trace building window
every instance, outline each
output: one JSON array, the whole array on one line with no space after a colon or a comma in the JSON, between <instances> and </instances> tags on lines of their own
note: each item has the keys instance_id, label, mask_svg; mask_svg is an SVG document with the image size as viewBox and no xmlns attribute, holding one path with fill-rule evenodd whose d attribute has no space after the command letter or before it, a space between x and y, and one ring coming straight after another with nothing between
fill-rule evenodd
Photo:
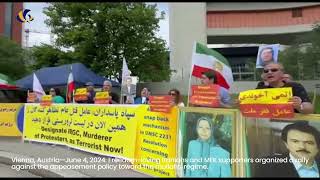
<instances>
[{"instance_id":1,"label":"building window","mask_svg":"<svg viewBox=\"0 0 320 180\"><path fill-rule=\"evenodd\" d=\"M302 9L300 8L295 8L297 9L292 9L292 16L293 18L298 17L302 17Z\"/></svg>"},{"instance_id":2,"label":"building window","mask_svg":"<svg viewBox=\"0 0 320 180\"><path fill-rule=\"evenodd\" d=\"M12 15L13 3L5 3L5 23L4 30L5 28L4 34L6 37L11 38L12 24Z\"/></svg>"},{"instance_id":3,"label":"building window","mask_svg":"<svg viewBox=\"0 0 320 180\"><path fill-rule=\"evenodd\" d=\"M232 73L233 71L233 76L235 81L252 81L256 80L255 73L252 69L250 69L248 64L238 64L234 65L231 65Z\"/></svg>"}]
</instances>

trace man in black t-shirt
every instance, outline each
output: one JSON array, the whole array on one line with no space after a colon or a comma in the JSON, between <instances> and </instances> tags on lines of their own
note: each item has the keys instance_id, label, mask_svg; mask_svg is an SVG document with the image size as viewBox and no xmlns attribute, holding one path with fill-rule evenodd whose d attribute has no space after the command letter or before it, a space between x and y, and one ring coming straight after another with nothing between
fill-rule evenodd
<instances>
[{"instance_id":1,"label":"man in black t-shirt","mask_svg":"<svg viewBox=\"0 0 320 180\"><path fill-rule=\"evenodd\" d=\"M292 102L296 113L302 113L306 114L314 112L314 108L309 98L305 89L301 84L294 82L287 82L282 81L283 79L284 70L283 65L282 65L278 63L270 63L264 67L263 74L263 76L266 81L268 85L264 83L258 83L257 88L255 89L273 88L292 87L293 98L289 101Z\"/></svg>"}]
</instances>

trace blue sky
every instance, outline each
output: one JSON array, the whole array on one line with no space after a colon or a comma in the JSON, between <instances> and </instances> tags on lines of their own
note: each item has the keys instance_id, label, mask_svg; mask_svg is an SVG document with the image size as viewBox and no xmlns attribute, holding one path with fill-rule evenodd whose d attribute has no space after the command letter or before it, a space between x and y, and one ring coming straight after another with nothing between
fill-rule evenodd
<instances>
[{"instance_id":1,"label":"blue sky","mask_svg":"<svg viewBox=\"0 0 320 180\"><path fill-rule=\"evenodd\" d=\"M50 44L50 35L48 34L50 30L46 25L44 22L47 17L43 12L42 14L42 12L44 8L49 6L49 3L45 3L41 2L42 3L24 3L24 9L31 9L30 14L35 18L32 22L24 24L24 29L29 29L32 31L36 31L41 33L30 32L29 35L29 42L28 46L39 45L42 43ZM158 37L160 37L165 40L166 40L168 47L169 41L169 24L168 7L168 3L157 3L157 6L159 10L158 12L160 15L160 11L165 11L165 19L160 21L159 24L160 28L158 33ZM24 39L23 41L25 42L25 37L23 37Z\"/></svg>"}]
</instances>

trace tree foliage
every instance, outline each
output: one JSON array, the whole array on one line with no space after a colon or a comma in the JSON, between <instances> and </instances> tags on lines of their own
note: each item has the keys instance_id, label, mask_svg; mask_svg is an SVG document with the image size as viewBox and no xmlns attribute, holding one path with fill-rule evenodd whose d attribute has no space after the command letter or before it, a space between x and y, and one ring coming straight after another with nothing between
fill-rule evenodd
<instances>
[{"instance_id":1,"label":"tree foliage","mask_svg":"<svg viewBox=\"0 0 320 180\"><path fill-rule=\"evenodd\" d=\"M279 56L280 62L284 64L285 70L297 80L301 80L320 79L320 24L315 24L312 31L302 38L297 38L295 44L281 52ZM307 44L302 42L309 42Z\"/></svg>"},{"instance_id":2,"label":"tree foliage","mask_svg":"<svg viewBox=\"0 0 320 180\"><path fill-rule=\"evenodd\" d=\"M163 19L163 11L160 18L156 16L156 6L143 3L103 3L99 2L91 3L62 3L52 3L44 12L49 18L45 23L51 27L53 33L57 35L56 44L58 48L48 47L42 47L37 50L39 56L35 67L47 66L52 66L68 62L81 62L98 74L109 77L116 77L120 80L123 58L125 58L129 68L135 76L139 76L139 79L145 81L160 81L169 79L170 73L168 58L168 51L165 46L165 41L156 37L156 33L159 29L159 20ZM62 48L73 48L74 52L57 52ZM51 62L45 62L46 59Z\"/></svg>"},{"instance_id":3,"label":"tree foliage","mask_svg":"<svg viewBox=\"0 0 320 180\"><path fill-rule=\"evenodd\" d=\"M25 51L21 48L21 46L17 44L13 41L5 37L1 36L0 37L0 73L4 74L15 80L20 78L24 76L27 72L27 71L24 59L25 53L24 55Z\"/></svg>"},{"instance_id":4,"label":"tree foliage","mask_svg":"<svg viewBox=\"0 0 320 180\"><path fill-rule=\"evenodd\" d=\"M71 54L73 52L65 52L56 47L50 45L44 44L40 46L36 46L31 49L32 59L36 59L32 64L32 69L39 69L43 67L53 67L58 66L64 64L72 63L73 62L73 58Z\"/></svg>"}]
</instances>

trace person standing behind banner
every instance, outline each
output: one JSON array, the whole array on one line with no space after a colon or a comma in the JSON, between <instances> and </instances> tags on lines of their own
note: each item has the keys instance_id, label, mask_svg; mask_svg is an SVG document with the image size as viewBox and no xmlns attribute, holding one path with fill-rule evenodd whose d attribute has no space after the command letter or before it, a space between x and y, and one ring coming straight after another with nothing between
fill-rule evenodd
<instances>
[{"instance_id":1,"label":"person standing behind banner","mask_svg":"<svg viewBox=\"0 0 320 180\"><path fill-rule=\"evenodd\" d=\"M191 140L188 145L187 162L185 177L231 177L231 173L230 154L227 150L223 149L220 145L216 144L215 140L213 136L213 129L212 120L206 117L202 117L197 120L196 130L198 137L196 140ZM196 166L201 168L191 169L191 168ZM222 162L215 162L219 160Z\"/></svg>"},{"instance_id":2,"label":"person standing behind banner","mask_svg":"<svg viewBox=\"0 0 320 180\"><path fill-rule=\"evenodd\" d=\"M94 104L95 91L94 90L94 84L92 82L88 82L84 85L86 85L87 93L87 100L81 101L75 101L78 103L84 104L82 103L90 104Z\"/></svg>"},{"instance_id":3,"label":"person standing behind banner","mask_svg":"<svg viewBox=\"0 0 320 180\"><path fill-rule=\"evenodd\" d=\"M109 99L110 97L109 104L119 104L119 96L115 93L112 92L112 85L111 81L107 80L105 80L103 84L102 92L108 92L109 94Z\"/></svg>"},{"instance_id":4,"label":"person standing behind banner","mask_svg":"<svg viewBox=\"0 0 320 180\"><path fill-rule=\"evenodd\" d=\"M261 77L263 81L260 81L257 86L257 87L268 86L268 82L266 80L266 74L262 73L261 76ZM293 79L291 75L289 74L283 74L282 79L282 81L286 83L293 82Z\"/></svg>"},{"instance_id":5,"label":"person standing behind banner","mask_svg":"<svg viewBox=\"0 0 320 180\"><path fill-rule=\"evenodd\" d=\"M149 95L148 97L149 93L149 90L147 88L143 88L141 91L141 97L139 97L135 98L134 103L135 104L148 104L149 102Z\"/></svg>"},{"instance_id":6,"label":"person standing behind banner","mask_svg":"<svg viewBox=\"0 0 320 180\"><path fill-rule=\"evenodd\" d=\"M175 89L172 89L168 92L168 96L169 95L173 97L173 103L174 105L179 107L183 107L185 106L183 102L182 97L179 90Z\"/></svg>"},{"instance_id":7,"label":"person standing behind banner","mask_svg":"<svg viewBox=\"0 0 320 180\"><path fill-rule=\"evenodd\" d=\"M258 85L256 86L268 86L268 82L266 80L265 74L261 74L261 77L262 81L258 82Z\"/></svg>"},{"instance_id":8,"label":"person standing behind banner","mask_svg":"<svg viewBox=\"0 0 320 180\"><path fill-rule=\"evenodd\" d=\"M126 80L124 85L122 85L121 92L122 95L124 99L124 102L127 104L133 104L134 102L134 97L136 97L136 85L134 84L132 84L132 77L128 76L127 78L126 76Z\"/></svg>"},{"instance_id":9,"label":"person standing behind banner","mask_svg":"<svg viewBox=\"0 0 320 180\"><path fill-rule=\"evenodd\" d=\"M94 84L91 82L88 82L86 83L87 89L88 92L87 93L88 98L86 102L86 103L90 104L94 104L94 99L96 92L95 94L94 88Z\"/></svg>"},{"instance_id":10,"label":"person standing behind banner","mask_svg":"<svg viewBox=\"0 0 320 180\"><path fill-rule=\"evenodd\" d=\"M51 88L50 91L51 92L49 92L52 97L53 103L65 103L65 101L63 97L62 97L59 89L57 88Z\"/></svg>"},{"instance_id":11,"label":"person standing behind banner","mask_svg":"<svg viewBox=\"0 0 320 180\"><path fill-rule=\"evenodd\" d=\"M228 90L218 84L217 83L217 79L216 75L214 71L207 71L202 73L201 82L203 85L207 85L214 84L219 86L220 105L220 107L228 108L231 107L231 98L229 93Z\"/></svg>"},{"instance_id":12,"label":"person standing behind banner","mask_svg":"<svg viewBox=\"0 0 320 180\"><path fill-rule=\"evenodd\" d=\"M294 82L284 82L283 79L284 69L282 64L278 63L270 63L264 67L263 73L263 77L264 77L268 84L267 85L260 83L259 82L256 88L257 89L275 88L292 87L292 90L293 96L290 101L293 105L294 109L296 113L302 113L304 114L313 113L314 109L314 108L311 102L305 89L301 84Z\"/></svg>"},{"instance_id":13,"label":"person standing behind banner","mask_svg":"<svg viewBox=\"0 0 320 180\"><path fill-rule=\"evenodd\" d=\"M27 103L40 103L41 99L39 99L36 95L36 93L31 90L28 89L27 94ZM30 98L29 100L30 96L34 97L32 98L32 102L31 100Z\"/></svg>"}]
</instances>

